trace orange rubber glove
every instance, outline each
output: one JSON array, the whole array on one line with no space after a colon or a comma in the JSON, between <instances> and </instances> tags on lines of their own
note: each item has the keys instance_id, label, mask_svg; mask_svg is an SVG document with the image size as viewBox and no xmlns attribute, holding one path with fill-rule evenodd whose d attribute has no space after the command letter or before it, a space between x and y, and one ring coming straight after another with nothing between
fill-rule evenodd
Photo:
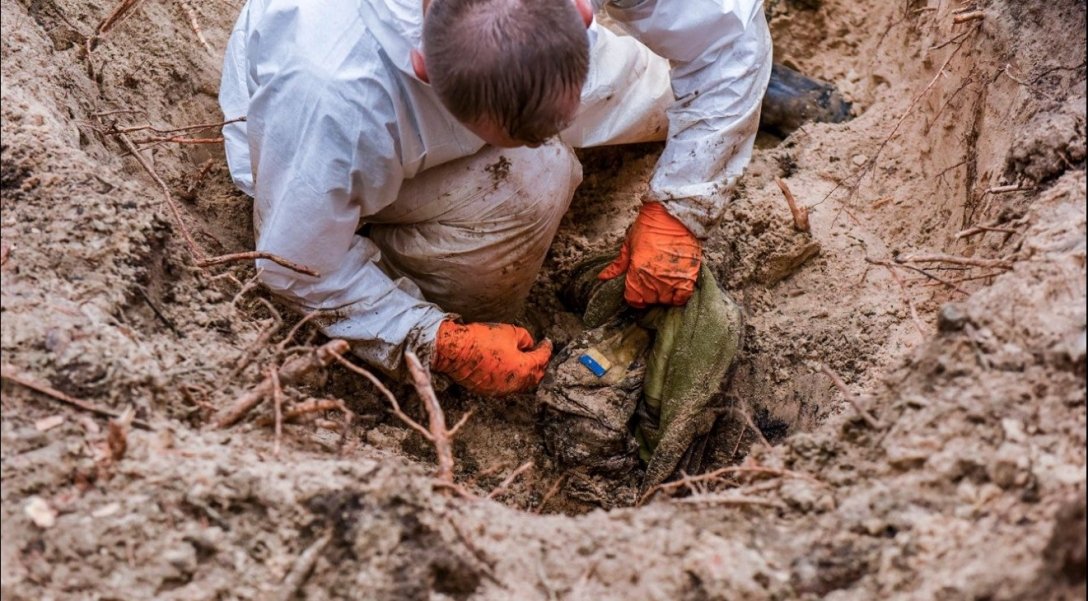
<instances>
[{"instance_id":1,"label":"orange rubber glove","mask_svg":"<svg viewBox=\"0 0 1088 601\"><path fill-rule=\"evenodd\" d=\"M626 273L625 299L630 306L642 309L651 304L684 305L693 294L702 258L702 250L699 240L678 220L667 212L660 202L644 203L636 219L628 231L626 239L620 250L619 257L599 274L599 279L608 280Z\"/></svg>"},{"instance_id":2,"label":"orange rubber glove","mask_svg":"<svg viewBox=\"0 0 1088 601\"><path fill-rule=\"evenodd\" d=\"M525 329L508 324L482 323L458 324L448 320L440 324L436 340L432 368L436 371L449 375L454 381L475 393L490 396L498 396L534 390L540 382L552 352L552 343L546 339L535 345L531 335Z\"/></svg>"}]
</instances>

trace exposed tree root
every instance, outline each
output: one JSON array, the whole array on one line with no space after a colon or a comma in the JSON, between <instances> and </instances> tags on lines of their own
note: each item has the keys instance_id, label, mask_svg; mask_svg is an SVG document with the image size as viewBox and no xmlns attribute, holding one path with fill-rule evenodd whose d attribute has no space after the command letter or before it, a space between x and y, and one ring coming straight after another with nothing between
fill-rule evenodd
<instances>
[{"instance_id":1,"label":"exposed tree root","mask_svg":"<svg viewBox=\"0 0 1088 601\"><path fill-rule=\"evenodd\" d=\"M193 237L185 222L168 186L142 155L134 142L124 133L118 133L117 137L125 148L129 151L148 175L154 180L161 190L164 199L182 235L190 254L193 258L198 267L204 268L238 261L264 259L272 261L293 271L315 277L320 275L317 271L270 253L255 251L230 254L208 258Z\"/></svg>"},{"instance_id":2,"label":"exposed tree root","mask_svg":"<svg viewBox=\"0 0 1088 601\"><path fill-rule=\"evenodd\" d=\"M452 437L463 424L467 418L462 419L452 430L447 429L444 413L438 401L432 385L429 371L424 367L417 356L409 350L405 355L405 360L412 377L412 382L424 405L429 417L429 432L427 437L434 446L437 454L437 466L435 477L438 481L450 485L454 485L454 462L452 450Z\"/></svg>"},{"instance_id":3,"label":"exposed tree root","mask_svg":"<svg viewBox=\"0 0 1088 601\"><path fill-rule=\"evenodd\" d=\"M71 396L47 385L36 382L15 373L11 367L2 367L0 371L0 378L4 379L44 395L69 406L103 417L119 419L125 414L109 409L103 408L89 402ZM143 429L152 430L151 425L143 420L132 419L130 424Z\"/></svg>"},{"instance_id":4,"label":"exposed tree root","mask_svg":"<svg viewBox=\"0 0 1088 601\"><path fill-rule=\"evenodd\" d=\"M861 404L859 400L848 388L838 374L825 364L821 364L820 371L830 378L835 387L839 389L847 400L867 424L875 430L880 430L884 427L882 423L868 412Z\"/></svg>"},{"instance_id":5,"label":"exposed tree root","mask_svg":"<svg viewBox=\"0 0 1088 601\"><path fill-rule=\"evenodd\" d=\"M659 492L671 492L684 488L691 490L697 490L700 485L722 480L723 476L738 474L765 474L780 478L791 478L802 479L817 485L825 486L824 483L806 474L789 470L779 469L762 466L728 466L703 474L692 476L684 475L681 479L661 484L651 488L639 499L637 506L641 506L651 499Z\"/></svg>"},{"instance_id":6,"label":"exposed tree root","mask_svg":"<svg viewBox=\"0 0 1088 601\"><path fill-rule=\"evenodd\" d=\"M534 461L528 461L520 466L505 479L494 489L487 495L487 499L494 499L505 493L508 488L519 476L533 467L534 467Z\"/></svg>"},{"instance_id":7,"label":"exposed tree root","mask_svg":"<svg viewBox=\"0 0 1088 601\"><path fill-rule=\"evenodd\" d=\"M295 597L299 590L305 583L317 560L326 547L332 540L332 532L326 532L302 552L295 561L290 571L285 578L279 592L274 598L278 601L289 601Z\"/></svg>"},{"instance_id":8,"label":"exposed tree root","mask_svg":"<svg viewBox=\"0 0 1088 601\"><path fill-rule=\"evenodd\" d=\"M329 365L338 357L349 350L350 346L348 342L340 339L335 339L308 353L290 358L276 373L281 384L293 384L309 373ZM261 383L239 398L229 407L223 410L214 420L212 428L221 429L235 424L267 398L274 393L275 383L267 376Z\"/></svg>"},{"instance_id":9,"label":"exposed tree root","mask_svg":"<svg viewBox=\"0 0 1088 601\"><path fill-rule=\"evenodd\" d=\"M802 232L811 232L808 213L808 209L799 205L795 197L785 181L781 178L776 177L775 181L785 197L789 206L793 221L795 230Z\"/></svg>"}]
</instances>

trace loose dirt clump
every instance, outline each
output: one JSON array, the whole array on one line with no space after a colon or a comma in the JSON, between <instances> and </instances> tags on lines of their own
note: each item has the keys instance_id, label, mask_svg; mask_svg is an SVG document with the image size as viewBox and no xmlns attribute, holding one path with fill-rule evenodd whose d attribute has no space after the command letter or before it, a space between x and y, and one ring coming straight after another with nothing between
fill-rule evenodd
<instances>
[{"instance_id":1,"label":"loose dirt clump","mask_svg":"<svg viewBox=\"0 0 1088 601\"><path fill-rule=\"evenodd\" d=\"M246 262L198 269L157 186L119 141L117 129L149 125L161 130L222 120L215 101L222 51L238 8L227 3L140 2L102 33L115 2L2 0L1 343L3 358L1 593L5 599L628 599L1077 599L1085 596L1085 10L1083 2L906 3L785 0L767 3L778 61L835 84L854 105L855 119L844 124L808 124L784 140L764 135L722 225L706 244L706 262L746 312L746 343L714 406L719 418L705 445L709 475L690 475L641 499L622 478L576 477L561 467L543 443L540 408L531 395L500 402L473 398L453 388L438 391L450 426L475 410L453 439L454 479L473 499L433 486L434 446L391 414L384 397L369 382L335 363L283 389L283 409L327 399L329 409L285 421L277 438L273 403L266 400L233 429L211 430L213 415L262 382L288 356L327 342L310 326L289 313L258 287ZM586 176L520 321L563 347L582 334L581 318L562 304L559 292L578 260L615 249L638 207L660 145L582 151ZM219 145L151 141L142 154L170 189L196 242L208 256L252 249L251 201L232 187ZM798 232L776 179L784 180L809 213L810 232ZM78 410L15 382L17 378L91 404L115 418ZM409 387L390 388L416 422L426 415Z\"/></svg>"}]
</instances>

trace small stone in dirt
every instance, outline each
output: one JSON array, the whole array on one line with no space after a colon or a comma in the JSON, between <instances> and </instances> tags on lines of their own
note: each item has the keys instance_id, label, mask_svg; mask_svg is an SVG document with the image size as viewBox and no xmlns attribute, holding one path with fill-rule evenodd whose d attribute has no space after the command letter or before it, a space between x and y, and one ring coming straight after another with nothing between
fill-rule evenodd
<instances>
[{"instance_id":1,"label":"small stone in dirt","mask_svg":"<svg viewBox=\"0 0 1088 601\"><path fill-rule=\"evenodd\" d=\"M55 523L57 515L56 510L52 508L46 500L38 496L32 496L27 501L24 511L34 524L43 529L51 528Z\"/></svg>"},{"instance_id":2,"label":"small stone in dirt","mask_svg":"<svg viewBox=\"0 0 1088 601\"><path fill-rule=\"evenodd\" d=\"M1078 498L1064 504L1058 512L1050 540L1043 553L1044 558L1054 572L1062 575L1071 582L1084 582L1088 561L1086 557L1086 540L1084 535L1086 523L1086 501L1083 492Z\"/></svg>"},{"instance_id":3,"label":"small stone in dirt","mask_svg":"<svg viewBox=\"0 0 1088 601\"><path fill-rule=\"evenodd\" d=\"M121 508L120 503L114 502L102 506L92 512L92 517L97 518L104 518L116 514Z\"/></svg>"},{"instance_id":4,"label":"small stone in dirt","mask_svg":"<svg viewBox=\"0 0 1088 601\"><path fill-rule=\"evenodd\" d=\"M196 551L192 544L185 542L178 546L168 550L163 553L162 557L169 565L183 574L188 574L193 572L197 565L197 558Z\"/></svg>"},{"instance_id":5,"label":"small stone in dirt","mask_svg":"<svg viewBox=\"0 0 1088 601\"><path fill-rule=\"evenodd\" d=\"M943 306L938 315L938 329L942 332L953 332L962 330L968 320L967 314L960 305L954 303L950 303Z\"/></svg>"},{"instance_id":6,"label":"small stone in dirt","mask_svg":"<svg viewBox=\"0 0 1088 601\"><path fill-rule=\"evenodd\" d=\"M44 432L60 425L66 420L65 416L59 414L37 420L34 424L37 431Z\"/></svg>"},{"instance_id":7,"label":"small stone in dirt","mask_svg":"<svg viewBox=\"0 0 1088 601\"><path fill-rule=\"evenodd\" d=\"M1023 486L1028 483L1030 475L1029 469L1030 465L1024 448L1014 444L1006 443L1001 446L995 454L993 459L988 467L988 475L994 483L1004 489L1008 489L1017 486Z\"/></svg>"},{"instance_id":8,"label":"small stone in dirt","mask_svg":"<svg viewBox=\"0 0 1088 601\"><path fill-rule=\"evenodd\" d=\"M790 507L802 512L808 512L814 509L819 498L818 493L811 484L800 480L787 480L782 485L780 489L780 493L782 497Z\"/></svg>"},{"instance_id":9,"label":"small stone in dirt","mask_svg":"<svg viewBox=\"0 0 1088 601\"><path fill-rule=\"evenodd\" d=\"M859 154L852 157L852 162L857 166L861 166L865 165L868 161L868 157L862 154Z\"/></svg>"},{"instance_id":10,"label":"small stone in dirt","mask_svg":"<svg viewBox=\"0 0 1088 601\"><path fill-rule=\"evenodd\" d=\"M1012 418L1004 418L1001 421L1003 431L1007 440L1011 442L1023 442L1027 439L1024 429L1023 423L1019 420Z\"/></svg>"}]
</instances>

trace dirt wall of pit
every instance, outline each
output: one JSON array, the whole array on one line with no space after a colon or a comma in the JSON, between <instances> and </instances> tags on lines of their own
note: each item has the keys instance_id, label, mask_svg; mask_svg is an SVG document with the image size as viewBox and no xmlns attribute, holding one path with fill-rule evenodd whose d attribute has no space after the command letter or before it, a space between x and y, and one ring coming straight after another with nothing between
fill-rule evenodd
<instances>
[{"instance_id":1,"label":"dirt wall of pit","mask_svg":"<svg viewBox=\"0 0 1088 601\"><path fill-rule=\"evenodd\" d=\"M178 126L222 120L215 102L221 52L239 5L146 1L87 51L87 39L115 4L98 0L2 1L1 344L4 370L114 410L130 407L154 429L130 431L123 456L111 461L108 424L6 381L3 388L0 589L5 599L265 599L281 592L307 549L314 549L313 571L298 588L299 599L458 599L1075 599L1085 595L1085 4L990 2L963 8L941 2L768 2L776 59L837 84L856 105L858 117L845 125L808 125L785 140L762 143L721 227L707 244L707 260L748 312L747 346L723 397L731 411L717 431L712 464L758 468L672 500L663 494L639 508L588 511L566 489L545 505L545 495L563 474L543 453L530 398L495 406L449 393L450 420L477 408L456 448L459 482L484 495L521 461L539 463L498 501L449 499L431 488L429 446L390 418L374 391L343 370L330 370L287 391L292 402L319 395L343 398L357 416L346 440L312 423L289 427L278 456L270 429L253 423L220 433L204 430L210 411L253 387L272 358L261 337L281 340L296 320L245 283L254 275L248 265L196 270L155 185L106 129L147 123ZM587 176L540 279L529 324L560 342L580 325L555 299L555 283L582 255L615 246L635 211L654 161L654 147L587 154ZM233 190L219 148L160 144L143 153L177 198L198 242L212 255L252 246L249 199ZM811 212L812 233L796 232L774 178L782 178ZM839 373L879 425L867 424L817 370L822 363ZM896 263L921 254L967 257L968 263ZM185 6L191 6L212 53L196 37ZM772 445L737 420L747 414Z\"/></svg>"}]
</instances>

